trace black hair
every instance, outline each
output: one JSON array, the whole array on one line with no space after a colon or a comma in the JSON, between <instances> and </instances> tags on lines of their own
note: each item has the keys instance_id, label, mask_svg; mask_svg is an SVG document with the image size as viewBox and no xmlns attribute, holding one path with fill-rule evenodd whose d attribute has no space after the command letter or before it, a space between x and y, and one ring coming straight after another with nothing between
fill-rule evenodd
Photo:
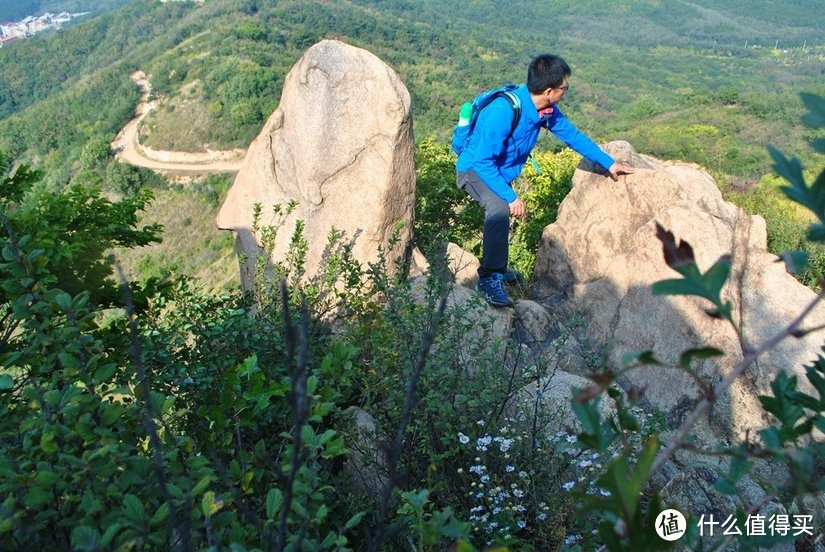
<instances>
[{"instance_id":1,"label":"black hair","mask_svg":"<svg viewBox=\"0 0 825 552\"><path fill-rule=\"evenodd\" d=\"M571 70L569 66L560 56L546 54L535 57L530 64L528 71L527 86L530 93L538 94L549 88L556 88L562 85L565 78L571 74Z\"/></svg>"}]
</instances>

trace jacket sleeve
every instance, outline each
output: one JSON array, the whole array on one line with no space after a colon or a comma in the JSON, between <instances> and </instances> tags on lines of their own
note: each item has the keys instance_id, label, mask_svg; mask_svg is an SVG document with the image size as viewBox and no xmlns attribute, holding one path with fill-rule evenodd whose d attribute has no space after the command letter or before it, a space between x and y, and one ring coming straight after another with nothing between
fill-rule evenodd
<instances>
[{"instance_id":1,"label":"jacket sleeve","mask_svg":"<svg viewBox=\"0 0 825 552\"><path fill-rule=\"evenodd\" d=\"M504 154L507 139L509 138L514 112L509 102L504 98L496 98L479 113L473 132L472 140L473 156L473 168L484 183L488 185L494 193L509 203L516 199L517 195L501 173L496 160Z\"/></svg>"},{"instance_id":2,"label":"jacket sleeve","mask_svg":"<svg viewBox=\"0 0 825 552\"><path fill-rule=\"evenodd\" d=\"M606 153L588 137L576 128L555 105L553 112L546 124L546 128L572 149L590 161L602 166L605 170L609 169L614 163L614 159Z\"/></svg>"}]
</instances>

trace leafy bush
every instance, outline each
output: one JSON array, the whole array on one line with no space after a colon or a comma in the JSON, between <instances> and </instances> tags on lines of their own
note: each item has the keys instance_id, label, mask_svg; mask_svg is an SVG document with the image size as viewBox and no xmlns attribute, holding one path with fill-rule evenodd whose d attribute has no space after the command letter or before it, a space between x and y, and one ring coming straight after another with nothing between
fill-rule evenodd
<instances>
[{"instance_id":1,"label":"leafy bush","mask_svg":"<svg viewBox=\"0 0 825 552\"><path fill-rule=\"evenodd\" d=\"M455 162L456 158L447 145L439 143L433 138L425 138L419 145L416 158L417 174L416 215L415 236L425 254L434 254L442 241L450 241L474 253L477 257L481 257L481 232L483 225L483 211L470 196L456 187ZM514 222L510 243L510 264L528 277L532 273L535 262L535 253L543 229L556 220L558 207L570 189L574 171L581 157L571 150L565 149L558 153L540 152L533 155L537 166L528 163L520 180L515 186L527 209L527 220Z\"/></svg>"},{"instance_id":2,"label":"leafy bush","mask_svg":"<svg viewBox=\"0 0 825 552\"><path fill-rule=\"evenodd\" d=\"M809 265L796 273L797 278L809 287L816 288L820 277L825 273L825 246L808 239L808 226L812 220L811 214L799 205L790 201L781 189L782 182L773 176L765 176L755 187L744 192L729 191L726 196L749 214L762 216L766 222L768 241L768 250L776 255L786 251L803 250L809 254Z\"/></svg>"}]
</instances>

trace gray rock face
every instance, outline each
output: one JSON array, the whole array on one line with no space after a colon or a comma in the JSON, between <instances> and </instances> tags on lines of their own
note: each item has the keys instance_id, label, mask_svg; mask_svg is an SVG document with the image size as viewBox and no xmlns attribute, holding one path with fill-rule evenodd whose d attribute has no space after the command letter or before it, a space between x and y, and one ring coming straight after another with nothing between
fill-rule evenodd
<instances>
[{"instance_id":1,"label":"gray rock face","mask_svg":"<svg viewBox=\"0 0 825 552\"><path fill-rule=\"evenodd\" d=\"M306 274L311 277L322 263L331 228L343 231L343 242L352 243L354 258L364 263L377 260L379 246L384 246L389 263L407 250L411 237L415 187L414 150L409 93L392 69L371 53L334 40L324 40L311 47L287 75L280 103L250 148L217 219L218 227L237 231L238 252L253 260L259 251L260 236L252 233L253 205L260 202L262 209L261 225L271 225L278 218L272 214L272 206L296 200L298 205L279 230L272 258L276 262L283 259L298 219L305 221L304 235L309 243L306 261ZM253 280L254 262L248 261L242 268L242 284L247 288ZM389 249L389 238L400 221L404 226L397 244Z\"/></svg>"},{"instance_id":2,"label":"gray rock face","mask_svg":"<svg viewBox=\"0 0 825 552\"><path fill-rule=\"evenodd\" d=\"M711 303L695 297L652 295L651 286L655 281L681 277L664 263L661 243L656 237L656 221L692 246L700 269L704 272L723 254L732 254L731 274L722 296L732 303L736 319L742 319L747 347L757 348L793 319L816 295L795 280L766 248L766 230L763 218L749 216L725 200L709 175L694 165L661 161L635 153L627 142L610 143L606 148L615 158L630 161L638 170L616 182L582 167L575 173L573 189L561 205L557 221L545 229L538 251L531 298L568 314L579 313L587 322L586 334L600 347L610 346L610 359L617 366L625 352L651 349L661 361L677 364L681 352L691 348L712 346L725 351L727 355L693 364L704 382L715 384L743 359L739 339L728 323L706 315ZM783 369L800 376L800 383L805 382L803 365L815 358L824 339L821 333L801 339L787 339L761 357L717 403L708 417L713 434L735 440L765 424L756 395L766 393L776 372ZM665 411L674 427L701 397L694 379L677 369L657 367L630 371L623 382L645 388L649 402ZM818 308L808 317L806 327L825 323L825 308Z\"/></svg>"}]
</instances>

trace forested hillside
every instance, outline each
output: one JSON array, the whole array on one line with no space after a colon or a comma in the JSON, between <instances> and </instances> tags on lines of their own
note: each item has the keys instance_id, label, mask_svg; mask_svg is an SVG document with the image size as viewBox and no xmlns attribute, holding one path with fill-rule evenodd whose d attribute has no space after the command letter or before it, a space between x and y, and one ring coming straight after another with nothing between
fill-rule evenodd
<instances>
[{"instance_id":1,"label":"forested hillside","mask_svg":"<svg viewBox=\"0 0 825 552\"><path fill-rule=\"evenodd\" d=\"M825 95L825 15L816 1L800 1L789 7L763 2L558 1L552 2L472 0L467 2L355 0L350 2L229 0L217 2L137 2L56 33L13 42L0 50L0 150L15 160L28 162L44 171L43 186L58 190L71 181L108 187L121 193L156 182L154 175L113 162L107 147L132 115L140 94L129 76L138 69L149 75L159 107L141 124L141 142L158 150L192 151L246 147L277 105L285 75L307 47L322 38L335 38L369 49L393 66L412 94L416 141L429 138L445 144L460 105L481 90L509 81L523 82L528 61L539 52L560 52L572 66L571 89L562 102L566 114L596 140L628 139L642 153L695 162L710 170L733 200L768 219L773 249L804 246L804 231L783 203L771 178L744 197L737 191L750 190L771 171L766 141L817 166L807 145L813 132L800 125L802 90ZM562 145L548 135L539 142L540 149L555 151Z\"/></svg>"},{"instance_id":2,"label":"forested hillside","mask_svg":"<svg viewBox=\"0 0 825 552\"><path fill-rule=\"evenodd\" d=\"M114 10L127 4L133 0L0 0L0 22L17 21L29 16L36 16L48 12L56 13L66 11L74 13L89 12L93 15L97 15Z\"/></svg>"},{"instance_id":3,"label":"forested hillside","mask_svg":"<svg viewBox=\"0 0 825 552\"><path fill-rule=\"evenodd\" d=\"M798 2L791 7L737 2L514 2L356 1L347 3L236 1L196 3L140 2L51 36L16 43L0 51L0 71L9 85L0 89L0 148L17 157L40 158L60 149L59 163L71 164L88 141L98 138L109 140L130 115L136 96L127 75L138 67L151 74L156 93L166 98L170 111L180 90L195 90L207 123L202 126L202 141L215 147L246 146L276 105L284 75L306 47L323 37L339 38L373 51L396 68L413 94L417 138L435 133L444 139L452 125L457 106L478 91L504 80L523 81L527 61L538 52L561 52L573 67L572 89L564 104L569 117L598 139L628 138L643 152L695 161L721 174L750 179L765 169L763 141L768 138L793 151L802 151L806 136L796 123L802 110L797 92L825 90L825 16L816 1ZM175 119L159 112L148 139L157 148L174 142Z\"/></svg>"}]
</instances>

